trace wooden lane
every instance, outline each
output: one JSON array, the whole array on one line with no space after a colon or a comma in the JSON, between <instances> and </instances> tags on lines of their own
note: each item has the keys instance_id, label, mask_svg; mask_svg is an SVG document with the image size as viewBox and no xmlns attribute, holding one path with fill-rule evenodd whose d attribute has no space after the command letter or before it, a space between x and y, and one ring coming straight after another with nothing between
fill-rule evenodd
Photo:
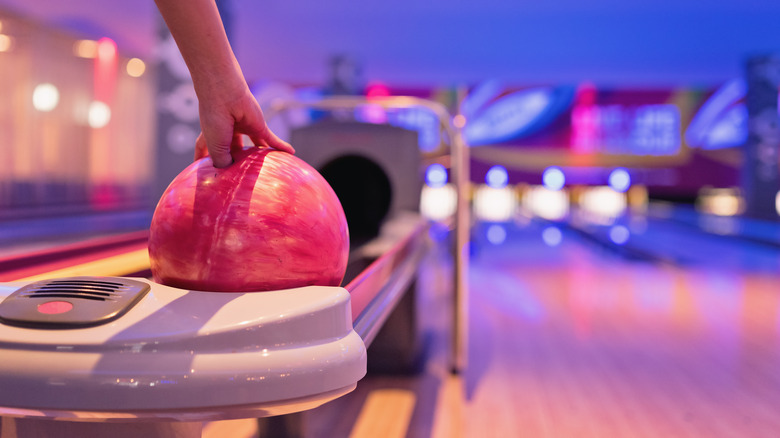
<instances>
[{"instance_id":1,"label":"wooden lane","mask_svg":"<svg viewBox=\"0 0 780 438\"><path fill-rule=\"evenodd\" d=\"M625 261L576 242L568 234L558 248L545 248L537 233L515 235L503 246L478 251L471 263L471 320L469 368L460 376L451 376L447 370L446 293L434 294L422 306L429 311L425 329L432 332L432 353L425 372L416 376L367 376L353 393L307 413L308 437L351 436L368 424L382 425L388 411L399 410L398 401L386 400L387 406L367 407L374 393L401 389L414 396L414 407L401 436L446 438L459 437L775 437L780 429L780 417L775 408L780 402L780 275L732 270L691 269ZM425 275L428 286L448 277L433 270Z\"/></svg>"},{"instance_id":2,"label":"wooden lane","mask_svg":"<svg viewBox=\"0 0 780 438\"><path fill-rule=\"evenodd\" d=\"M517 244L483 253L472 264L472 324L471 365L464 378L465 399L461 408L465 414L464 436L687 437L775 436L780 427L780 416L771 408L780 402L780 343L778 337L778 308L780 304L780 276L734 270L692 270L598 257L582 247L570 245L551 250L524 240L524 250Z\"/></svg>"}]
</instances>

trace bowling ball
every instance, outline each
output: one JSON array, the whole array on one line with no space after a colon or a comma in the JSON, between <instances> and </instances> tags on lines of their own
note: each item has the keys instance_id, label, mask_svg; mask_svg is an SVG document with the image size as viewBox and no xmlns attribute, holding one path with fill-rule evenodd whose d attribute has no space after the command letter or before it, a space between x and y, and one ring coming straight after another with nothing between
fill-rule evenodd
<instances>
[{"instance_id":1,"label":"bowling ball","mask_svg":"<svg viewBox=\"0 0 780 438\"><path fill-rule=\"evenodd\" d=\"M348 230L344 212L338 198L326 180L312 167L294 155L268 148L253 147L234 152L235 164L223 169L215 168L209 157L195 161L173 180L160 199L152 219L148 246L152 272L155 282L184 289L228 292L277 290L311 285L338 286L345 274L349 248Z\"/></svg>"}]
</instances>

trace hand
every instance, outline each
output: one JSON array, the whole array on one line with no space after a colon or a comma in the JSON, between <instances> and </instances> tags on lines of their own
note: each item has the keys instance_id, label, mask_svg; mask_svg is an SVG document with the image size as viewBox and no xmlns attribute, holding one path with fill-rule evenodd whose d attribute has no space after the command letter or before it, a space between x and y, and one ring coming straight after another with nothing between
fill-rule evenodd
<instances>
[{"instance_id":1,"label":"hand","mask_svg":"<svg viewBox=\"0 0 780 438\"><path fill-rule=\"evenodd\" d=\"M220 89L200 100L201 127L202 131L196 142L195 159L201 158L207 155L211 156L215 167L220 168L229 166L233 161L230 151L244 147L243 134L247 135L256 147L270 147L291 153L295 152L291 145L277 137L268 127L259 105L246 87L242 90L237 90L234 96L225 96L225 89Z\"/></svg>"},{"instance_id":2,"label":"hand","mask_svg":"<svg viewBox=\"0 0 780 438\"><path fill-rule=\"evenodd\" d=\"M227 167L232 163L231 150L243 147L242 134L247 134L257 147L271 147L294 154L294 149L271 132L267 126L261 108L250 92L228 40L214 0L155 0L158 7L181 52L191 74L199 102L201 133L196 142L196 159L210 154L215 167Z\"/></svg>"}]
</instances>

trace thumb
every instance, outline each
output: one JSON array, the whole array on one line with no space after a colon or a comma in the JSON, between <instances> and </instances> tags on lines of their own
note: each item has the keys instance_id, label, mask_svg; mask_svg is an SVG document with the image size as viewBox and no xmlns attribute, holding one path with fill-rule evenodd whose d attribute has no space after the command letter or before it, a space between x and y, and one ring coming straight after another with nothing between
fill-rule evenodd
<instances>
[{"instance_id":1,"label":"thumb","mask_svg":"<svg viewBox=\"0 0 780 438\"><path fill-rule=\"evenodd\" d=\"M231 148L229 142L227 145L221 144L210 145L209 150L209 154L211 158L215 168L222 168L230 166L233 162L233 159L230 153Z\"/></svg>"},{"instance_id":2,"label":"thumb","mask_svg":"<svg viewBox=\"0 0 780 438\"><path fill-rule=\"evenodd\" d=\"M202 143L204 143L215 168L222 168L230 166L233 162L233 159L230 153L233 139L232 131L226 134L228 135L218 135L216 139L211 138L205 130L199 139L200 141L202 136Z\"/></svg>"}]
</instances>

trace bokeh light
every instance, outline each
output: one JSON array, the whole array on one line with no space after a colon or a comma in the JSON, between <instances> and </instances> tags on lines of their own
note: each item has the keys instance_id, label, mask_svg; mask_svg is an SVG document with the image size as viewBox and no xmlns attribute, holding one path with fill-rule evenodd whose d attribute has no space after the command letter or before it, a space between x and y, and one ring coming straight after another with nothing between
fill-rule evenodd
<instances>
[{"instance_id":1,"label":"bokeh light","mask_svg":"<svg viewBox=\"0 0 780 438\"><path fill-rule=\"evenodd\" d=\"M146 65L141 59L137 58L132 58L127 62L126 69L128 75L132 77L139 77L143 75L146 69Z\"/></svg>"},{"instance_id":2,"label":"bokeh light","mask_svg":"<svg viewBox=\"0 0 780 438\"><path fill-rule=\"evenodd\" d=\"M476 218L482 220L493 222L500 222L509 221L514 215L517 205L517 199L514 191L508 187L500 188L495 188L483 185L479 187L474 191L473 200L473 207Z\"/></svg>"},{"instance_id":3,"label":"bokeh light","mask_svg":"<svg viewBox=\"0 0 780 438\"><path fill-rule=\"evenodd\" d=\"M506 229L503 225L497 224L491 224L486 231L486 235L487 239L491 244L495 245L499 245L505 242L507 235Z\"/></svg>"},{"instance_id":4,"label":"bokeh light","mask_svg":"<svg viewBox=\"0 0 780 438\"><path fill-rule=\"evenodd\" d=\"M88 112L88 122L91 128L98 129L104 127L110 122L111 116L111 111L108 105L103 102L97 101L93 101L90 105Z\"/></svg>"},{"instance_id":5,"label":"bokeh light","mask_svg":"<svg viewBox=\"0 0 780 438\"><path fill-rule=\"evenodd\" d=\"M555 191L560 190L565 186L565 176L562 170L558 167L552 166L545 169L542 176L543 184L547 189Z\"/></svg>"},{"instance_id":6,"label":"bokeh light","mask_svg":"<svg viewBox=\"0 0 780 438\"><path fill-rule=\"evenodd\" d=\"M495 165L490 168L486 173L485 180L487 185L493 188L503 188L507 186L508 182L508 174L506 168L500 165Z\"/></svg>"},{"instance_id":7,"label":"bokeh light","mask_svg":"<svg viewBox=\"0 0 780 438\"><path fill-rule=\"evenodd\" d=\"M117 45L112 39L108 38L101 38L97 43L97 55L100 59L107 60L112 60L116 58L117 54Z\"/></svg>"},{"instance_id":8,"label":"bokeh light","mask_svg":"<svg viewBox=\"0 0 780 438\"><path fill-rule=\"evenodd\" d=\"M541 186L536 186L527 191L523 198L523 205L526 210L533 215L549 220L560 220L566 217L569 213L569 202L568 193L564 190L551 190Z\"/></svg>"},{"instance_id":9,"label":"bokeh light","mask_svg":"<svg viewBox=\"0 0 780 438\"><path fill-rule=\"evenodd\" d=\"M775 202L776 210L778 215L780 215L780 191L778 191L776 195Z\"/></svg>"},{"instance_id":10,"label":"bokeh light","mask_svg":"<svg viewBox=\"0 0 780 438\"><path fill-rule=\"evenodd\" d=\"M2 34L0 34L0 52L5 52L9 51L12 45L12 40L10 36Z\"/></svg>"},{"instance_id":11,"label":"bokeh light","mask_svg":"<svg viewBox=\"0 0 780 438\"><path fill-rule=\"evenodd\" d=\"M446 185L448 179L448 175L447 170L442 164L435 163L428 166L426 170L425 177L425 181L427 185L433 188L437 188Z\"/></svg>"},{"instance_id":12,"label":"bokeh light","mask_svg":"<svg viewBox=\"0 0 780 438\"><path fill-rule=\"evenodd\" d=\"M610 228L609 233L609 237L612 242L618 245L624 245L628 241L630 236L630 232L628 228L622 225L615 225Z\"/></svg>"},{"instance_id":13,"label":"bokeh light","mask_svg":"<svg viewBox=\"0 0 780 438\"><path fill-rule=\"evenodd\" d=\"M85 58L89 59L96 58L98 53L98 45L97 41L91 40L79 40L74 43L73 48L74 55L78 57Z\"/></svg>"},{"instance_id":14,"label":"bokeh light","mask_svg":"<svg viewBox=\"0 0 780 438\"><path fill-rule=\"evenodd\" d=\"M561 230L557 227L551 226L545 228L542 232L542 238L544 242L547 246L553 247L557 246L562 242L563 236Z\"/></svg>"},{"instance_id":15,"label":"bokeh light","mask_svg":"<svg viewBox=\"0 0 780 438\"><path fill-rule=\"evenodd\" d=\"M618 168L613 170L610 174L608 178L608 183L614 190L622 193L627 191L630 187L631 183L631 179L630 175L626 169Z\"/></svg>"},{"instance_id":16,"label":"bokeh light","mask_svg":"<svg viewBox=\"0 0 780 438\"><path fill-rule=\"evenodd\" d=\"M36 86L33 92L33 105L36 110L43 112L49 112L56 108L59 101L59 91L56 86L50 83L43 83Z\"/></svg>"},{"instance_id":17,"label":"bokeh light","mask_svg":"<svg viewBox=\"0 0 780 438\"><path fill-rule=\"evenodd\" d=\"M434 188L427 185L422 188L420 204L420 211L423 216L432 220L444 220L452 216L456 210L457 200L457 194L453 185L446 185Z\"/></svg>"}]
</instances>

